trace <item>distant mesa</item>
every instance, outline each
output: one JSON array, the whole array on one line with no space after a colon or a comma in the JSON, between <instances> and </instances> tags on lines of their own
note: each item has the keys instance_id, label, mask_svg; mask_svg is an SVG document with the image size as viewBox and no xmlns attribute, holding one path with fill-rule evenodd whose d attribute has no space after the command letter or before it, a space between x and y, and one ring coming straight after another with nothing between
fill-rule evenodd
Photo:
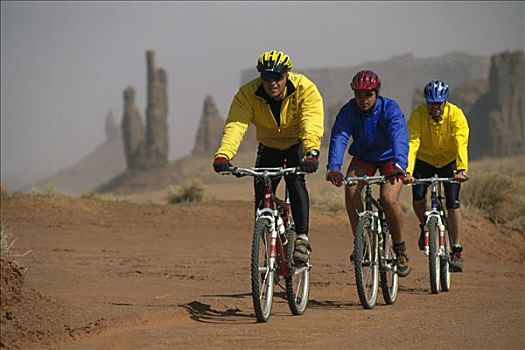
<instances>
[{"instance_id":1,"label":"distant mesa","mask_svg":"<svg viewBox=\"0 0 525 350\"><path fill-rule=\"evenodd\" d=\"M58 191L75 195L79 195L86 192L91 191L102 183L106 182L126 169L126 163L123 148L123 143L119 126L115 122L112 110L108 110L105 121L106 138L104 142L98 146L89 154L71 167L60 171L52 176L43 179L30 186L22 188L22 191L26 192L30 191L34 187L42 189L49 184L53 185Z\"/></svg>"}]
</instances>

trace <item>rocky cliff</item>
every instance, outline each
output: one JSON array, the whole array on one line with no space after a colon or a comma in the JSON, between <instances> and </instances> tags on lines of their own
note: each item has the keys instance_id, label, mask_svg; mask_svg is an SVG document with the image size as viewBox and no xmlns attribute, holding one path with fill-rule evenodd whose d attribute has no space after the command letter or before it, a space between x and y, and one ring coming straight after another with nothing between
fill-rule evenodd
<instances>
[{"instance_id":1,"label":"rocky cliff","mask_svg":"<svg viewBox=\"0 0 525 350\"><path fill-rule=\"evenodd\" d=\"M500 157L516 155L525 153L525 56L523 50L514 52L505 52L492 56L490 60L491 64L488 79L480 79L467 82L463 84L456 89L452 90L450 100L462 108L468 120L470 129L469 146L469 155L471 159L477 159L488 156L495 156Z\"/></svg>"},{"instance_id":2,"label":"rocky cliff","mask_svg":"<svg viewBox=\"0 0 525 350\"><path fill-rule=\"evenodd\" d=\"M515 52L506 52L492 56L489 78L489 90L487 94L489 128L490 132L490 141L492 154L498 156L507 156L525 153L525 56L524 51L517 51Z\"/></svg>"}]
</instances>

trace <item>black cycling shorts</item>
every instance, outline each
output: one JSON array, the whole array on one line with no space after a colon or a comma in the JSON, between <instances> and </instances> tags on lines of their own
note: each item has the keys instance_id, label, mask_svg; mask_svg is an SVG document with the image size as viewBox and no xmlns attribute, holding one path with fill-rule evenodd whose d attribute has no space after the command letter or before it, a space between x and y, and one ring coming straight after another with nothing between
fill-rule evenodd
<instances>
[{"instance_id":1,"label":"black cycling shorts","mask_svg":"<svg viewBox=\"0 0 525 350\"><path fill-rule=\"evenodd\" d=\"M304 175L290 174L285 176L285 182L288 189L292 214L295 224L297 234L308 234L309 214L309 198ZM302 158L302 144L297 144L286 150L279 150L259 144L255 167L292 167L299 166ZM260 207L264 196L264 182L259 178L254 178L255 199L256 207ZM282 177L278 177L272 180L272 185L274 193Z\"/></svg>"},{"instance_id":2,"label":"black cycling shorts","mask_svg":"<svg viewBox=\"0 0 525 350\"><path fill-rule=\"evenodd\" d=\"M413 177L418 178L427 178L435 176L436 174L440 177L454 177L456 168L456 162L454 161L440 168L438 168L416 158L415 169L414 167ZM460 193L460 183L444 183L443 182L447 209L456 209L460 207L459 193ZM425 198L429 184L418 184L412 186L413 201L421 200Z\"/></svg>"}]
</instances>

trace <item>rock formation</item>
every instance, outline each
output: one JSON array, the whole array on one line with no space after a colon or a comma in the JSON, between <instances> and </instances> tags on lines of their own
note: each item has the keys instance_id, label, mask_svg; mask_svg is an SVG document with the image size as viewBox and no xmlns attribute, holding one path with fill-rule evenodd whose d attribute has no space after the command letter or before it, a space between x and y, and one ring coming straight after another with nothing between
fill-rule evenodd
<instances>
[{"instance_id":1,"label":"rock formation","mask_svg":"<svg viewBox=\"0 0 525 350\"><path fill-rule=\"evenodd\" d=\"M205 97L202 114L196 136L192 154L197 155L212 155L216 151L221 139L225 121L221 116L211 96L209 95Z\"/></svg>"},{"instance_id":2,"label":"rock formation","mask_svg":"<svg viewBox=\"0 0 525 350\"><path fill-rule=\"evenodd\" d=\"M112 110L110 109L107 114L106 116L105 125L105 129L106 139L111 139L115 137L119 137L120 135L120 129L117 125L114 118Z\"/></svg>"},{"instance_id":3,"label":"rock formation","mask_svg":"<svg viewBox=\"0 0 525 350\"><path fill-rule=\"evenodd\" d=\"M150 169L162 166L166 166L168 162L168 134L167 117L168 109L167 86L167 73L162 69L156 69L154 59L154 51L149 50L146 52L147 64L147 95L146 126L144 127L140 114L136 106L134 88L128 87L124 92L124 110L122 124L122 133L124 141L127 166L129 170Z\"/></svg>"},{"instance_id":4,"label":"rock formation","mask_svg":"<svg viewBox=\"0 0 525 350\"><path fill-rule=\"evenodd\" d=\"M152 168L166 165L168 161L168 138L167 115L168 110L167 91L167 74L162 68L156 69L154 59L154 52L150 50L146 52L147 58L147 89L148 99L146 117L147 118L145 152L146 156L144 163L146 168Z\"/></svg>"},{"instance_id":5,"label":"rock formation","mask_svg":"<svg viewBox=\"0 0 525 350\"><path fill-rule=\"evenodd\" d=\"M211 96L209 95L205 97L202 114L194 143L194 147L192 151L192 155L209 156L213 156L219 145L222 137L225 121L221 116ZM250 125L239 147L238 152L243 152L249 150L255 151L258 143L256 139L255 131L255 127Z\"/></svg>"},{"instance_id":6,"label":"rock formation","mask_svg":"<svg viewBox=\"0 0 525 350\"><path fill-rule=\"evenodd\" d=\"M124 101L124 111L121 125L125 151L127 166L128 169L139 169L143 167L145 155L144 140L144 128L141 116L135 102L135 92L132 87L128 87L123 93Z\"/></svg>"},{"instance_id":7,"label":"rock formation","mask_svg":"<svg viewBox=\"0 0 525 350\"><path fill-rule=\"evenodd\" d=\"M525 55L524 51L509 52L508 51L491 57L491 65L489 79L488 106L489 110L490 138L492 154L498 156L507 156L525 153Z\"/></svg>"}]
</instances>

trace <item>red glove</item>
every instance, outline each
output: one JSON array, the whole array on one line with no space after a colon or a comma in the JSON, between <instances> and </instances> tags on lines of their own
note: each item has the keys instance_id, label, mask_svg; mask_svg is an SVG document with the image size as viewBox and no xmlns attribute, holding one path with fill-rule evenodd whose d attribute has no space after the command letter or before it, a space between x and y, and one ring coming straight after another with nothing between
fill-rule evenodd
<instances>
[{"instance_id":1,"label":"red glove","mask_svg":"<svg viewBox=\"0 0 525 350\"><path fill-rule=\"evenodd\" d=\"M313 150L308 152L304 158L302 159L301 164L300 166L302 171L309 173L313 173L314 172L318 169L319 163L319 151L315 150Z\"/></svg>"},{"instance_id":2,"label":"red glove","mask_svg":"<svg viewBox=\"0 0 525 350\"><path fill-rule=\"evenodd\" d=\"M228 171L230 171L231 165L231 164L227 158L220 156L214 159L213 165L214 171L218 173Z\"/></svg>"}]
</instances>

